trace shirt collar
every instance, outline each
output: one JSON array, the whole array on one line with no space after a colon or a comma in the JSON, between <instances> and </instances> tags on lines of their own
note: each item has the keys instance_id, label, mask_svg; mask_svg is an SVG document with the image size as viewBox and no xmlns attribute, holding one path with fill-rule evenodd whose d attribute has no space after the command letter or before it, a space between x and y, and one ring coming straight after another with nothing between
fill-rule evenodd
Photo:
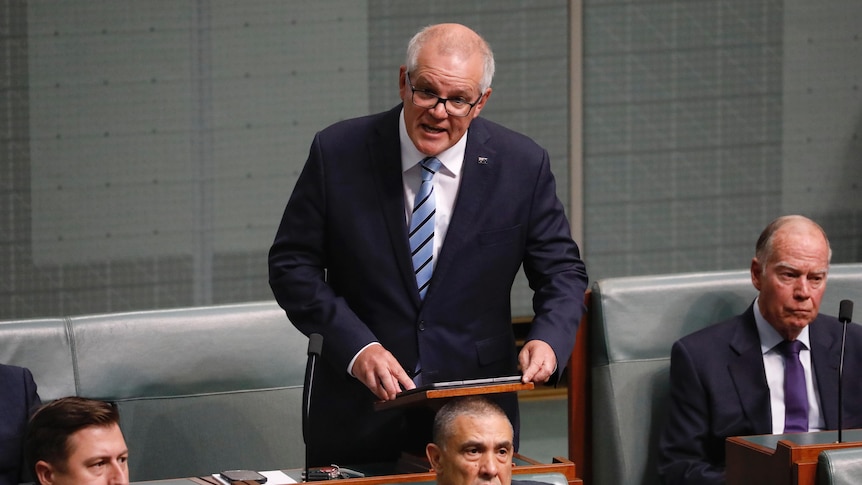
<instances>
[{"instance_id":1,"label":"shirt collar","mask_svg":"<svg viewBox=\"0 0 862 485\"><path fill-rule=\"evenodd\" d=\"M784 340L784 339L761 314L758 303L759 297L754 302L753 307L754 315L761 346L762 353L765 354L771 350L777 345ZM801 341L807 349L811 350L809 334L809 327L805 326L799 335L796 339Z\"/></svg>"},{"instance_id":2,"label":"shirt collar","mask_svg":"<svg viewBox=\"0 0 862 485\"><path fill-rule=\"evenodd\" d=\"M416 165L427 156L418 150L409 138L404 117L404 110L403 106L399 118L399 136L401 152L401 156L402 172L405 172ZM450 176L454 176L460 173L463 163L466 148L467 132L464 135L455 145L435 156L441 161L443 167L439 172Z\"/></svg>"}]
</instances>

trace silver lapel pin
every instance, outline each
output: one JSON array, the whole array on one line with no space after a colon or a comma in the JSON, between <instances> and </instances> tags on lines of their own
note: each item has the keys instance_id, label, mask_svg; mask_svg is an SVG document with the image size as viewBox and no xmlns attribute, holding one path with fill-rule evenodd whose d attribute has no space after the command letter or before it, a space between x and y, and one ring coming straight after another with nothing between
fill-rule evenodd
<instances>
[{"instance_id":1,"label":"silver lapel pin","mask_svg":"<svg viewBox=\"0 0 862 485\"><path fill-rule=\"evenodd\" d=\"M488 160L488 158L486 157L478 157L478 163L484 165L486 165Z\"/></svg>"}]
</instances>

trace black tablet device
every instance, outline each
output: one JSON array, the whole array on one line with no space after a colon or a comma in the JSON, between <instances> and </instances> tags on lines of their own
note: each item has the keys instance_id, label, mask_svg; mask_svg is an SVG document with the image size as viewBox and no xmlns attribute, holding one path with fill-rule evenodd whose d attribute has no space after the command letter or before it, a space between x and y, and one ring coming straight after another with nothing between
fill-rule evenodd
<instances>
[{"instance_id":1,"label":"black tablet device","mask_svg":"<svg viewBox=\"0 0 862 485\"><path fill-rule=\"evenodd\" d=\"M469 379L465 380L446 381L424 384L413 389L400 392L397 397L410 395L430 390L448 389L486 385L514 383L520 383L522 376L517 375L507 376L488 378Z\"/></svg>"},{"instance_id":2,"label":"black tablet device","mask_svg":"<svg viewBox=\"0 0 862 485\"><path fill-rule=\"evenodd\" d=\"M227 470L220 473L221 477L231 483L241 481L252 481L263 484L267 481L266 477L256 471L248 470Z\"/></svg>"}]
</instances>

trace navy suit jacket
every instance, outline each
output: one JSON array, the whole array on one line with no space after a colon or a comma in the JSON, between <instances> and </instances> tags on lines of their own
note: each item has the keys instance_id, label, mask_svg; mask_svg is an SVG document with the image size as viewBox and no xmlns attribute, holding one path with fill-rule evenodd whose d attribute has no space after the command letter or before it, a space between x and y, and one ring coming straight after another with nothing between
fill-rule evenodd
<instances>
[{"instance_id":1,"label":"navy suit jacket","mask_svg":"<svg viewBox=\"0 0 862 485\"><path fill-rule=\"evenodd\" d=\"M394 354L405 370L412 372L420 358L424 383L517 374L517 353L511 325L510 295L513 281L522 264L534 293L535 318L527 339L541 339L553 347L561 373L571 352L583 306L587 275L555 188L547 152L529 138L481 118L474 119L468 131L461 183L450 224L424 301L420 300L412 266L407 232L398 128L401 105L387 112L340 122L316 134L303 170L288 203L270 253L270 286L293 324L306 334L319 333L324 337L322 359L313 388L310 455L324 464L377 460L396 452L401 415L399 411L375 413L372 408L375 397L363 384L345 372L351 359L367 344L377 341ZM502 402L517 430L517 404L513 395Z\"/></svg>"},{"instance_id":2,"label":"navy suit jacket","mask_svg":"<svg viewBox=\"0 0 862 485\"><path fill-rule=\"evenodd\" d=\"M701 330L679 340L673 346L671 354L671 400L668 421L661 435L659 445L659 473L667 484L725 484L725 440L729 437L772 433L770 398L753 310L751 305L743 314ZM827 429L836 429L838 422L838 372L843 325L835 318L821 314L809 326L812 364L816 378L820 401L820 408ZM848 323L843 380L844 390L843 428L862 428L862 326Z\"/></svg>"},{"instance_id":3,"label":"navy suit jacket","mask_svg":"<svg viewBox=\"0 0 862 485\"><path fill-rule=\"evenodd\" d=\"M0 485L15 485L30 478L31 473L22 473L23 459L23 441L27 422L30 415L41 402L37 393L36 386L31 373L28 369L14 366L0 364Z\"/></svg>"}]
</instances>

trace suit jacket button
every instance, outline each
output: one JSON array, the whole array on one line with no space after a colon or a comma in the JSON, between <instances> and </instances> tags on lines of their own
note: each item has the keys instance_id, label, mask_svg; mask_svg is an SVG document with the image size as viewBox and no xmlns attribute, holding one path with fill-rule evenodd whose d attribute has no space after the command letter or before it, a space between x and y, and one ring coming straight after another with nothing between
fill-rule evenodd
<instances>
[{"instance_id":1,"label":"suit jacket button","mask_svg":"<svg viewBox=\"0 0 862 485\"><path fill-rule=\"evenodd\" d=\"M424 331L425 329L424 321L420 321L418 327L420 331Z\"/></svg>"}]
</instances>

